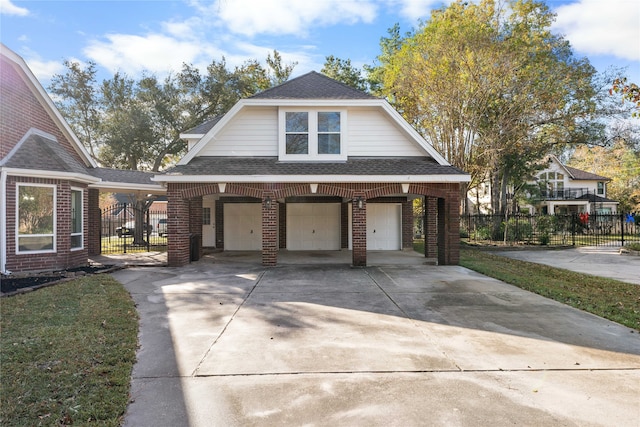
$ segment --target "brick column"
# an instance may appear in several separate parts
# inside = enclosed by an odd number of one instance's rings
[[[216,249],[220,250],[224,250],[224,203],[220,200],[215,200],[215,225],[216,245]]]
[[[402,202],[402,250],[413,250],[413,230],[414,226],[413,207],[413,200],[409,200]]]
[[[278,207],[279,211],[278,213],[279,231],[279,249],[286,249],[287,236],[286,219],[286,203],[278,203]]]
[[[349,206],[348,203],[342,202],[340,209],[340,213],[341,219],[340,217],[341,240],[341,249],[348,249],[349,245],[349,228],[348,230],[349,225],[349,221],[348,210]]]
[[[168,264],[172,267],[178,267],[186,265],[190,262],[189,216],[189,201],[182,198],[177,184],[168,183],[167,196],[168,200],[167,209],[168,257]]]
[[[88,254],[91,256],[101,254],[101,221],[102,213],[99,204],[99,189],[88,189],[88,211],[87,228],[85,231],[87,238]]]
[[[366,234],[366,200],[363,193],[354,193],[354,200],[352,203],[352,266],[367,266],[367,258],[366,249],[367,245]],[[359,209],[357,200],[359,196],[363,198],[363,207]]]
[[[262,266],[276,266],[277,262],[278,244],[278,204],[272,192],[264,192],[262,200]],[[271,201],[268,203],[267,199]]]
[[[460,193],[459,184],[449,184],[450,188],[447,195],[447,216],[449,221],[447,225],[447,256],[446,265],[455,265],[459,264],[460,252]]]
[[[438,214],[437,205],[437,198],[425,196],[424,216],[425,250],[425,258],[436,258],[438,253],[437,240],[438,235],[437,212]]]

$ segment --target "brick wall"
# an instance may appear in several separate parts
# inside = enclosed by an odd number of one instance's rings
[[[274,266],[277,264],[278,242],[278,204],[272,192],[266,191],[262,201],[262,265],[267,266]]]

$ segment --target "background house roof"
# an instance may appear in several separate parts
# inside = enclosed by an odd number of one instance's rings
[[[107,182],[114,182],[135,184],[148,185],[157,185],[156,183],[151,181],[151,179],[157,172],[152,172],[132,170],[124,170],[108,168],[96,168],[89,170],[90,174]]]
[[[353,88],[319,73],[313,71],[288,81],[282,84],[266,90],[250,97],[250,99],[379,99],[365,92]]]
[[[606,177],[595,174],[578,169],[564,165],[563,165],[568,172],[574,180],[593,180],[606,181],[610,181],[611,179]]]
[[[308,175],[453,175],[466,174],[454,166],[438,164],[434,159],[427,157],[385,158],[350,158],[345,162],[280,162],[277,157],[217,157],[203,156],[194,158],[187,165],[178,165],[166,171],[168,175]]]

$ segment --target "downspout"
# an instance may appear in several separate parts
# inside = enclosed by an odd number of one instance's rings
[[[5,270],[7,254],[7,245],[6,220],[7,216],[6,207],[6,188],[7,174],[6,170],[0,170],[0,273],[5,274],[10,274],[11,272]]]

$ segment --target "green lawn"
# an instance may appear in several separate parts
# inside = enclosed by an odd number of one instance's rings
[[[461,249],[460,265],[483,274],[549,298],[583,310],[621,324],[634,329],[640,330],[640,286],[618,281],[551,267],[543,265],[508,258],[496,255],[486,250],[469,248],[462,244]],[[413,249],[424,254],[424,244],[417,241]]]
[[[79,425],[118,426],[127,406],[131,371],[136,356],[138,319],[133,302],[123,286],[108,275],[87,276],[32,292],[1,299],[0,372],[0,426]]]

